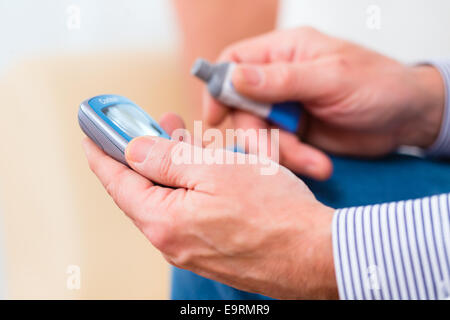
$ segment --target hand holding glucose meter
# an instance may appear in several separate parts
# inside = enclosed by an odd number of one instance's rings
[[[134,103],[125,97],[117,95],[99,95],[83,101],[79,107],[78,118],[80,126],[84,133],[102,149],[106,153],[110,156],[123,164],[128,165],[126,161],[124,153],[127,145],[133,138],[140,136],[157,136],[170,139],[170,136],[161,128],[157,122],[150,117],[147,113]]]

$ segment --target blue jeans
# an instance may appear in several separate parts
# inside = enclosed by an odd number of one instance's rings
[[[338,208],[418,198],[437,194],[450,192],[450,168],[448,162],[427,160],[409,156],[395,154],[379,160],[367,160],[333,157],[333,161],[335,170],[332,178],[324,183],[302,178],[316,196],[319,201],[334,208]],[[261,295],[244,292],[225,285],[199,276],[189,271],[172,268],[172,278],[171,299],[270,299]]]

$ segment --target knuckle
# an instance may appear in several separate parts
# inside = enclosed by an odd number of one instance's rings
[[[160,251],[166,253],[170,252],[170,250],[174,242],[174,237],[170,227],[166,224],[162,223],[158,223],[153,226],[152,231],[147,233],[149,241]]]
[[[264,35],[254,38],[246,39],[242,39],[237,41],[232,44],[228,45],[221,53],[219,56],[218,61],[228,61],[243,62],[242,59],[246,52],[253,47],[254,43],[254,40],[260,37],[264,37]]]
[[[186,249],[182,249],[184,250],[180,250],[175,254],[173,255],[171,259],[176,265],[186,267],[192,265],[195,260],[195,256],[192,251],[193,250]]]
[[[157,231],[155,226],[153,232],[149,234],[148,238],[153,245],[166,256],[170,257],[171,263],[177,266],[187,266],[191,264],[195,260],[194,257],[195,255],[193,250],[189,246],[183,245],[183,241],[180,240],[175,228],[174,228],[168,224],[163,225],[159,225]]]
[[[336,68],[340,69],[344,69],[348,67],[349,63],[348,58],[344,55],[340,54],[336,56],[334,62]]]
[[[96,161],[90,160],[92,161],[88,161],[88,164],[89,168],[92,172],[97,173],[100,167],[100,161]]]
[[[228,46],[223,50],[219,56],[218,60],[221,61],[239,61],[238,48],[244,44],[245,44],[244,40],[242,40],[234,44]]]
[[[311,26],[301,26],[295,31],[301,35],[311,35],[319,33],[317,32],[319,31],[315,28]]]
[[[113,198],[116,203],[117,204],[121,207],[125,204],[127,200],[126,191],[126,179],[128,178],[128,174],[126,170],[122,170],[109,182],[105,185],[105,188],[108,194]]]
[[[292,72],[289,66],[285,64],[281,64],[278,68],[277,77],[277,82],[276,86],[279,88],[289,89],[293,87],[294,85],[294,81]]]
[[[173,164],[172,160],[172,156],[176,150],[176,149],[179,144],[180,143],[171,143],[169,147],[163,153],[160,159],[158,160],[160,161],[158,169],[158,175],[161,177],[169,177],[172,172],[172,168]]]
[[[339,70],[343,70],[347,69],[347,68],[349,64],[348,58],[344,55],[337,55],[335,59],[335,67],[339,69]]]
[[[335,55],[331,60],[328,69],[332,78],[336,79],[342,77],[342,75],[347,73],[349,70],[349,63],[348,58],[347,58],[343,55]]]
[[[111,181],[105,185],[105,188],[108,194],[113,198],[114,198],[115,190],[115,185],[114,181]]]
[[[122,171],[121,171],[117,173],[115,177],[110,180],[105,186],[105,188],[108,193],[112,198],[117,199],[117,196],[120,194],[121,182],[123,179],[124,172]]]
[[[220,53],[219,58],[225,59],[230,58],[233,54],[234,50],[234,46],[228,46]]]

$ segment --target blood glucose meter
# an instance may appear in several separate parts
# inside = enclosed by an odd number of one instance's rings
[[[154,136],[158,136],[169,139],[170,137],[159,125],[156,121],[151,118],[147,113],[134,103],[125,97],[117,95],[100,95],[85,100],[80,104],[78,115],[79,124],[84,133],[102,149],[106,153],[110,156],[123,164],[127,165],[124,153],[127,145],[133,138],[147,135]]]

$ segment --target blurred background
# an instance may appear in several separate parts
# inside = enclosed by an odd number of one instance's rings
[[[291,0],[227,0],[77,0],[0,0],[0,97],[2,102],[0,124],[2,155],[0,159],[0,298],[20,299],[29,298],[166,299],[169,295],[169,266],[161,256],[115,206],[88,168],[80,144],[83,135],[78,126],[76,115],[79,103],[86,98],[103,93],[121,94],[130,98],[156,118],[166,111],[173,111],[182,115],[189,128],[193,120],[200,118],[200,85],[188,76],[188,67],[198,55],[213,59],[225,45],[236,40],[278,28],[312,25],[325,32],[355,41],[406,62],[413,62],[428,58],[450,57],[450,0]]]

